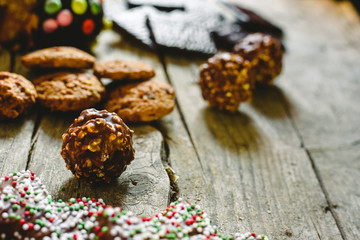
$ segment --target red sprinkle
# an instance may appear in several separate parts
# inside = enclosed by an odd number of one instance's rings
[[[30,229],[32,229],[34,227],[33,223],[28,223],[29,230]]]
[[[24,207],[27,205],[25,201],[20,204]]]
[[[33,172],[31,172],[31,175],[34,176],[36,174]]]
[[[100,204],[100,202],[96,202],[96,206],[99,206]]]
[[[7,181],[10,179],[9,176],[6,176],[4,177],[6,182]]]
[[[28,186],[25,186],[24,189],[24,191],[27,191],[28,190]]]
[[[194,223],[194,220],[190,219],[187,219],[185,223],[188,225],[190,225]]]
[[[251,236],[256,237],[256,235],[253,231],[251,234]]]
[[[97,226],[93,229],[97,232],[100,231],[101,227],[100,229],[100,226]]]
[[[13,186],[16,186],[17,184],[16,180],[15,182],[14,180],[12,183]]]
[[[92,211],[88,211],[88,215],[91,216],[93,215],[93,212]]]
[[[30,215],[29,211],[26,211],[24,212],[25,216],[29,216]]]
[[[91,201],[94,202],[97,200],[94,198],[92,198]]]
[[[170,233],[170,230],[168,229],[166,229],[166,233]]]
[[[51,223],[55,220],[53,218],[49,218],[49,222]]]
[[[83,22],[82,28],[83,32],[83,33],[87,34],[91,34],[94,30],[95,28],[95,24],[93,20],[89,18],[87,19]]]
[[[131,220],[129,219],[126,221],[128,225],[131,225]]]
[[[77,234],[74,234],[73,236],[74,240],[77,240]]]
[[[35,179],[34,176],[29,177],[32,179],[30,180],[34,180]]]
[[[79,198],[78,197],[76,201],[78,202],[81,202],[81,199]]]
[[[22,225],[25,224],[25,220],[24,219],[20,219],[19,223]]]

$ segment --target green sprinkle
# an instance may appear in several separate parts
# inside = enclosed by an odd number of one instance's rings
[[[56,236],[60,236],[61,235],[61,231],[60,230],[56,230],[55,233],[58,235]]]
[[[29,210],[31,207],[28,205],[26,205],[25,208],[27,210]]]
[[[15,220],[19,221],[21,218],[21,216],[17,215],[19,216],[16,216]]]
[[[20,181],[20,184],[25,184],[25,182],[24,181]]]
[[[36,191],[36,192],[33,193],[36,195],[40,194]]]
[[[9,199],[8,195],[7,197],[6,195],[4,198],[4,201],[8,201]]]
[[[26,190],[26,194],[29,195],[32,193],[28,190],[27,192]]]
[[[13,206],[12,204],[12,208],[15,212],[18,208],[18,205],[14,204]]]
[[[32,216],[34,214],[34,210],[32,209],[30,209],[29,212]]]
[[[63,186],[61,186],[60,190],[63,191],[65,191],[65,187]]]
[[[181,232],[182,230],[182,228],[181,227],[177,227],[178,232]]]
[[[195,207],[195,205],[192,204],[191,207],[193,210]]]
[[[130,231],[130,236],[133,237],[135,235],[135,231],[133,230]]]
[[[176,239],[176,234],[172,233],[168,233],[170,234],[166,234],[166,238],[169,239]]]
[[[13,175],[16,176],[17,174],[17,172],[14,172]]]
[[[136,228],[136,232],[139,233],[141,233],[142,229],[141,231],[141,228]]]
[[[169,211],[173,211],[173,208],[169,208],[168,212]]]
[[[58,203],[62,203],[63,202],[61,198],[60,200],[59,198]]]
[[[63,211],[62,210],[60,207],[56,210],[59,212]]]
[[[10,213],[9,217],[11,218],[15,218],[15,214],[14,213]]]

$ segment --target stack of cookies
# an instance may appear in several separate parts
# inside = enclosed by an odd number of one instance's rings
[[[82,71],[85,69],[92,68],[95,62],[95,58],[87,53],[72,47],[53,47],[35,51],[24,56],[20,59],[26,67],[33,68],[52,69],[54,72],[46,74],[34,79],[33,83],[38,94],[37,101],[43,106],[53,111],[62,111],[62,112],[83,110],[92,106],[101,101],[105,95],[105,87],[97,77],[90,73]]]
[[[105,99],[104,108],[109,111],[117,113],[125,122],[147,122],[156,120],[170,113],[175,108],[175,90],[168,84],[150,80],[156,74],[152,67],[140,61],[131,61],[115,60],[95,63],[95,58],[87,53],[72,47],[52,47],[29,53],[21,58],[22,64],[31,69],[51,69],[51,72],[38,77],[31,82],[21,76],[4,72],[0,73],[0,100],[1,104],[0,113],[0,118],[15,118],[31,106],[37,100],[39,104],[53,111],[59,111],[63,112],[84,110],[91,107]],[[106,97],[106,90],[99,78],[109,78],[115,83],[108,86],[110,94]],[[84,70],[93,68],[93,72]]]

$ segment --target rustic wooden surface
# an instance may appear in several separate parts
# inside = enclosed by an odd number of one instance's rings
[[[130,43],[111,30],[103,31],[98,38],[98,44],[92,49],[98,60],[123,59],[140,59],[152,65],[156,70],[155,80],[169,82],[175,87],[177,95],[177,106],[173,113],[160,120],[147,124],[130,125],[135,131],[134,142],[136,158],[123,175],[112,185],[88,185],[73,178],[60,155],[61,135],[79,113],[64,114],[52,113],[38,107],[18,119],[0,122],[0,175],[27,168],[37,172],[54,196],[63,198],[83,196],[100,197],[110,204],[123,206],[139,214],[152,214],[164,208],[170,201],[180,197],[201,205],[223,232],[230,233],[252,231],[265,233],[272,239],[357,239],[360,233],[360,189],[357,182],[360,177],[359,151],[360,137],[360,81],[360,19],[350,3],[327,0],[313,1],[262,0],[258,1],[242,0],[237,2],[258,12],[284,28],[287,51],[284,61],[284,71],[273,86],[255,90],[253,102],[242,104],[237,114],[227,114],[210,109],[203,100],[198,85],[198,66],[206,60],[154,53]],[[0,53],[0,70],[17,72],[32,79],[34,74],[20,65],[18,57],[23,53],[10,53],[3,49]]]

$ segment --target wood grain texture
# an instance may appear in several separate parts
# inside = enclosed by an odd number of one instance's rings
[[[286,93],[289,109],[307,147],[335,147],[350,144],[355,141],[359,140],[360,132],[358,125],[360,118],[360,109],[357,104],[360,100],[358,79],[360,75],[360,53],[359,49],[360,19],[349,2],[343,1],[339,2],[333,1],[297,1],[276,0],[272,1],[237,1],[244,5],[250,7],[283,27],[286,33],[285,42],[287,48],[284,71],[276,84]]]
[[[34,126],[34,115],[32,115],[30,110],[30,113],[26,113],[23,115],[15,119],[7,119],[0,122],[0,174],[2,175],[11,173],[15,171],[25,170],[28,158],[28,154],[31,148],[31,137],[33,132]],[[11,54],[3,49],[0,53],[0,71],[10,71],[11,67]]]
[[[346,239],[357,239],[360,233],[360,215],[358,214],[360,211],[360,198],[358,180],[360,177],[360,150],[358,145],[355,145],[340,149],[324,149],[312,150],[311,154],[315,161],[315,165],[319,172],[330,199],[330,205],[323,209],[326,211],[332,210],[339,221]]]
[[[358,165],[352,160],[356,154],[355,146],[360,142],[360,129],[357,125],[360,121],[359,95],[360,57],[360,17],[348,1],[292,1],[276,0],[274,1],[239,1],[247,7],[251,7],[279,24],[285,28],[287,52],[285,60],[285,70],[277,84],[287,95],[286,102],[287,108],[305,148],[306,148],[329,204],[328,208],[336,220],[344,239],[354,239],[360,234],[359,221],[354,210],[358,209],[358,200],[355,196],[360,195],[360,190],[357,183],[359,174]],[[347,182],[345,186],[342,182],[345,174]],[[348,169],[352,169],[353,174],[346,174]],[[333,208],[333,204],[343,206],[339,208]],[[332,174],[335,170],[339,174]],[[272,10],[271,14],[268,9]]]
[[[205,188],[210,187],[214,195],[209,199],[203,199],[203,202],[210,201],[214,202],[211,207],[216,210],[212,216],[224,232],[247,231],[265,232],[272,239],[282,239],[291,236],[301,239],[305,238],[336,239],[341,237],[331,213],[325,214],[321,206],[326,205],[326,201],[305,151],[299,147],[300,142],[283,106],[282,98],[273,93],[282,91],[274,87],[257,91],[253,104],[242,104],[240,113],[234,114],[223,113],[209,108],[202,98],[200,90],[196,83],[198,79],[198,61],[190,65],[187,60],[177,58],[167,57],[166,60],[169,76],[177,91],[179,105],[199,156],[202,168],[197,171],[203,171],[206,178]],[[191,193],[191,182],[186,190]],[[189,67],[195,70],[188,72]],[[271,109],[275,109],[273,113],[269,113]]]

